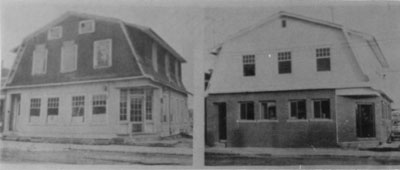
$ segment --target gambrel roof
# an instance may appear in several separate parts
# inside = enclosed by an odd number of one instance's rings
[[[186,62],[184,58],[178,53],[150,28],[134,24],[128,23],[118,19],[88,14],[72,12],[67,12],[56,19],[33,33],[27,36],[16,50],[17,56],[16,60],[10,74],[10,78],[7,84],[8,88],[20,87],[44,84],[50,84],[74,82],[95,80],[95,81],[113,78],[120,78],[139,77],[148,78],[157,83],[162,84],[179,91],[186,93],[187,92],[180,79],[178,81],[175,77],[170,78],[162,71],[157,72],[153,70],[152,63],[148,61],[151,56],[148,51],[152,44],[155,43],[164,50],[164,54],[168,54],[172,60],[182,63]],[[31,53],[32,47],[35,43],[46,43],[50,48],[54,47],[57,42],[48,43],[45,39],[46,32],[52,27],[61,24],[75,23],[86,19],[91,19],[103,24],[108,26],[102,28],[103,33],[96,33],[93,38],[85,35],[81,37],[73,35],[71,30],[64,30],[71,36],[64,40],[73,40],[82,43],[82,50],[86,50],[91,49],[93,43],[83,39],[99,40],[104,34],[108,34],[113,37],[117,41],[114,47],[118,48],[123,53],[113,56],[113,63],[122,65],[103,70],[90,70],[88,63],[91,57],[81,57],[89,59],[79,59],[78,63],[78,69],[77,73],[56,73],[50,72],[44,76],[38,76],[32,77],[30,71],[27,66],[31,67],[31,59],[27,59],[32,54],[26,54],[28,50]],[[58,59],[49,59],[48,62],[49,67],[54,67],[61,61]],[[92,53],[86,51],[86,55]],[[83,70],[79,71],[79,65]],[[159,57],[162,59],[166,55]]]
[[[283,11],[281,11],[277,13],[254,25],[244,29],[233,35],[221,43],[214,47],[210,53],[214,55],[218,55],[219,51],[223,48],[224,43],[232,40],[264,25],[278,18],[283,18],[285,17],[300,20],[311,23],[324,26],[333,28],[341,30],[346,37],[350,34],[358,36],[364,39],[368,44],[375,54],[375,55],[382,66],[386,68],[389,67],[389,66],[376,40],[374,36],[359,31],[348,29],[342,25],[322,20],[312,18],[296,14]],[[347,43],[351,44],[350,40],[348,39],[347,39]],[[354,55],[357,56],[357,54]]]

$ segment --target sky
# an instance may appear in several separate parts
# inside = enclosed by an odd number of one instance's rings
[[[391,67],[391,73],[388,87],[394,95],[396,106],[400,108],[400,8],[400,2],[392,1],[326,1],[322,2],[315,0],[300,1],[292,0],[201,0],[194,1],[185,0],[150,0],[144,1],[130,0],[13,0],[0,0],[1,20],[1,60],[4,67],[10,68],[14,62],[15,54],[10,51],[22,42],[23,38],[55,19],[67,11],[74,11],[116,18],[129,22],[150,27],[188,61],[182,68],[183,81],[187,89],[192,92],[195,85],[194,78],[194,58],[199,57],[203,59],[196,62],[203,62],[205,71],[213,67],[215,56],[209,55],[209,51],[215,46],[240,30],[253,25],[281,10],[323,20],[332,21],[352,29],[361,31],[375,36],[381,48]]]

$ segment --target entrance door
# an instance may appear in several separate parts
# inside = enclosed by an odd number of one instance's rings
[[[16,131],[16,126],[18,121],[18,117],[20,113],[20,94],[12,94],[11,97],[11,107],[9,119],[9,131]]]
[[[374,109],[374,105],[372,104],[358,104],[357,107],[356,115],[357,137],[362,138],[368,138],[375,137],[375,122]]]
[[[143,128],[144,116],[144,101],[142,96],[131,96],[130,99],[130,115],[131,133],[134,133],[143,132],[144,126]]]
[[[217,106],[218,106],[219,128],[219,140],[226,140],[227,138],[227,127],[226,110],[226,103],[218,103]]]

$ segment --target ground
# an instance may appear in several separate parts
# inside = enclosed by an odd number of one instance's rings
[[[57,151],[25,151],[14,149],[1,149],[1,162],[6,163],[46,163],[69,164],[126,164],[149,165],[191,165],[192,160],[191,156],[175,154],[155,153],[139,153],[125,152],[103,151],[79,150]]]
[[[205,165],[211,166],[219,166],[223,165],[227,166],[238,165],[243,166],[252,165],[256,166],[257,165],[282,166],[303,165],[400,165],[400,160],[397,158],[384,157],[364,156],[328,156],[324,155],[312,156],[300,156],[302,157],[294,156],[287,156],[265,155],[250,155],[230,154],[206,153]]]

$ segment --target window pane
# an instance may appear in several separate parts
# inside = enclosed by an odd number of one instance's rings
[[[297,103],[294,101],[290,103],[290,107],[291,117],[296,118],[297,118]]]
[[[93,110],[93,114],[105,114],[106,112],[106,107],[94,107]]]
[[[321,106],[321,102],[319,101],[314,101],[314,118],[321,118],[321,109],[320,111]]]
[[[254,120],[254,114],[255,116],[254,111],[254,103],[250,102],[252,103],[248,103],[247,108],[247,112],[248,110],[247,115],[247,120]]]
[[[291,61],[279,61],[278,70],[279,68],[279,74],[291,73]]]
[[[322,118],[328,118],[329,120],[330,116],[330,105],[329,100],[325,100],[321,102]]]
[[[318,58],[317,61],[317,71],[330,71],[330,58]]]
[[[268,110],[269,119],[277,119],[276,112],[276,103],[274,102],[268,102],[268,108],[267,112]]]
[[[48,111],[48,115],[58,115],[58,108],[49,108]]]
[[[244,72],[244,76],[254,76],[255,74],[255,64],[246,64],[243,66]]]
[[[240,114],[240,119],[245,120],[246,118],[246,104],[245,103],[241,103],[240,106],[240,111],[241,109]]]
[[[303,99],[302,101],[298,101],[298,119],[306,119],[306,103]]]

